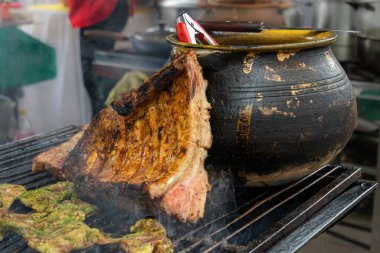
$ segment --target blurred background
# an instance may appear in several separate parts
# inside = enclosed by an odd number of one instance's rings
[[[162,0],[158,1],[142,0],[117,1],[118,11],[113,11],[111,20],[95,26],[74,25],[69,14],[68,1],[46,0],[28,0],[12,1],[0,0],[0,144],[24,138],[32,135],[55,130],[68,125],[78,125],[89,122],[92,116],[120,94],[138,86],[145,78],[159,69],[169,60],[171,48],[166,41],[166,35],[175,32],[176,18],[182,11],[187,11],[194,19],[211,21],[236,20],[263,22],[265,26],[295,26],[360,31],[360,33],[338,32],[339,40],[332,46],[335,55],[351,79],[358,104],[359,119],[357,128],[348,145],[333,163],[362,167],[365,178],[376,179],[380,166],[379,150],[380,90],[380,1],[302,0],[295,1],[245,0],[236,1],[220,0]],[[370,252],[380,252],[375,238],[380,238],[379,223],[376,215],[380,215],[379,204],[373,198],[365,201],[350,215],[307,245],[301,252]],[[104,42],[98,43],[98,38]]]

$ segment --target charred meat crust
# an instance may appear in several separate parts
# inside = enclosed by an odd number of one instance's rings
[[[118,114],[125,116],[132,116],[135,109],[145,105],[155,96],[161,91],[168,87],[171,83],[173,79],[181,75],[186,69],[188,59],[188,55],[183,55],[175,59],[171,64],[164,68],[163,68],[156,73],[145,81],[137,90],[133,90],[127,93],[121,98],[111,103],[112,108],[118,112]],[[192,98],[195,92],[193,87],[192,93]]]
[[[80,127],[80,131],[73,136],[69,141],[63,143],[56,147],[50,149],[40,154],[33,159],[32,164],[32,173],[38,173],[43,171],[47,171],[59,180],[64,180],[64,176],[62,174],[61,170],[67,155],[76,145],[83,135],[84,131],[87,127],[87,124]]]
[[[98,202],[111,203],[127,211],[135,209],[134,205],[138,204],[148,215],[157,213],[158,209],[174,216],[184,222],[188,221],[195,222],[203,216],[207,193],[210,189],[207,173],[204,168],[204,162],[207,156],[207,150],[211,145],[212,136],[209,121],[209,112],[210,106],[206,98],[206,92],[207,82],[203,79],[201,69],[198,63],[194,52],[190,52],[181,56],[149,79],[138,89],[128,93],[112,104],[112,108],[107,108],[103,110],[95,117],[79,142],[66,158],[62,170],[65,179],[75,182],[80,194]]]

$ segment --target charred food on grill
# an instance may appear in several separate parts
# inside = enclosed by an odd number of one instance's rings
[[[37,190],[27,191],[22,186],[14,185],[0,185],[0,196],[3,196],[7,189],[24,189],[21,194],[19,190],[13,192],[13,199],[17,198],[27,206],[33,208],[32,212],[24,214],[17,213],[10,211],[6,208],[0,208],[0,238],[4,233],[12,231],[24,237],[29,247],[40,252],[69,252],[76,249],[81,249],[95,245],[115,244],[119,244],[121,249],[126,252],[172,252],[172,245],[170,241],[166,236],[166,232],[162,225],[153,219],[138,220],[135,225],[130,228],[131,233],[122,237],[114,238],[98,229],[89,227],[85,222],[86,216],[90,215],[96,211],[95,206],[89,204],[77,198],[74,189],[74,184],[67,182],[61,182]],[[46,199],[46,203],[40,203],[44,201]]]
[[[51,173],[54,177],[60,180],[64,180],[62,173],[61,175],[61,170],[63,166],[65,159],[67,155],[75,146],[79,140],[82,136],[84,131],[87,126],[82,126],[79,132],[74,135],[70,140],[63,143],[56,147],[50,149],[42,153],[34,158],[32,164],[32,170],[35,174],[43,171],[47,171]]]
[[[56,173],[75,183],[79,193],[99,202],[110,202],[127,211],[134,210],[134,204],[142,205],[147,214],[156,214],[158,209],[176,217],[183,222],[188,221],[195,222],[203,216],[207,192],[211,189],[207,173],[204,168],[204,162],[212,141],[209,119],[209,113],[210,105],[207,101],[206,94],[207,81],[203,79],[202,73],[194,52],[190,52],[179,57],[148,79],[137,89],[125,94],[122,98],[113,102],[112,107],[104,109],[95,117],[74,148],[66,157],[61,173]],[[46,154],[41,154],[33,163],[38,164]]]

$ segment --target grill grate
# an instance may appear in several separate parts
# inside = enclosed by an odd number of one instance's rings
[[[316,172],[297,182],[286,186],[255,189],[247,189],[237,184],[228,192],[233,192],[233,201],[223,203],[207,200],[205,218],[196,224],[181,224],[165,216],[156,217],[166,228],[175,246],[175,252],[184,250],[190,252],[262,252],[299,227],[338,196],[345,192],[355,191],[356,196],[345,204],[351,208],[363,198],[373,191],[376,186],[374,182],[366,182],[358,180],[360,176],[360,169],[326,165]],[[38,154],[67,140],[78,131],[78,127],[72,126],[17,142],[0,146],[0,183],[6,183],[22,184],[28,189],[35,189],[57,181],[47,173],[31,174],[31,160]],[[126,229],[137,219],[117,210],[102,210],[100,207],[98,212],[88,218],[87,222],[90,226],[97,227],[116,236],[126,234]],[[8,234],[0,243],[0,252],[36,252],[29,248],[23,238],[14,234]],[[114,245],[98,246],[76,252],[96,252],[112,250],[117,253],[118,247]],[[208,197],[212,198],[213,190]]]

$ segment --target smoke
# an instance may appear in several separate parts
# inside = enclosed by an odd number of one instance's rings
[[[232,173],[230,168],[224,168],[218,165],[212,164],[207,164],[206,168],[212,188],[207,196],[204,217],[195,224],[187,223],[181,223],[171,217],[163,214],[156,218],[166,228],[168,235],[173,241],[176,247],[176,251],[183,250],[192,245],[209,245],[213,244],[213,240],[209,235],[216,231],[228,221],[228,215],[237,208],[235,193],[235,187],[236,181]]]
[[[205,236],[215,232],[229,220],[229,216],[237,207],[235,190],[236,180],[233,175],[230,168],[224,168],[209,163],[206,168],[212,188],[207,196],[204,217],[196,223],[183,223],[161,211],[152,212],[153,208],[142,205],[140,200],[133,203],[129,203],[129,211],[122,210],[117,207],[118,200],[116,195],[107,194],[110,199],[115,198],[114,201],[108,201],[105,206],[101,199],[95,203],[92,197],[91,201],[99,207],[97,212],[93,215],[87,218],[86,223],[92,227],[98,228],[114,236],[120,236],[129,233],[128,228],[135,223],[138,219],[147,218],[155,218],[165,227],[168,236],[173,242],[177,246],[176,250],[180,250],[200,241],[204,245],[208,245],[213,243],[213,239]],[[151,202],[152,200],[143,199],[147,202]]]

